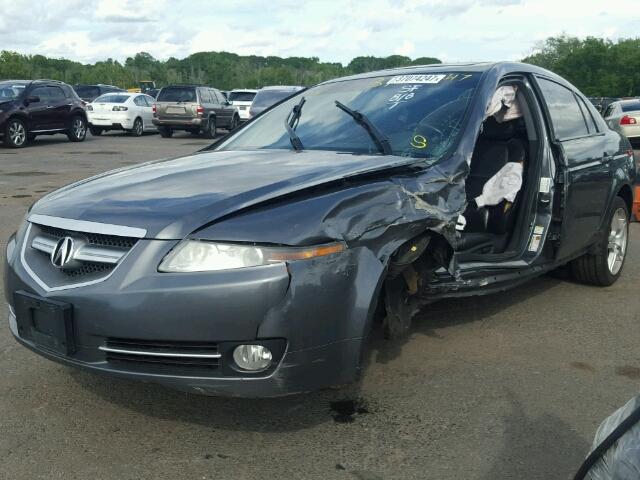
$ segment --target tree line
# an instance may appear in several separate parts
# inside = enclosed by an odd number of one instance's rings
[[[121,63],[113,58],[87,65],[66,59],[54,59],[39,55],[26,55],[5,50],[0,53],[0,78],[13,79],[46,78],[61,80],[70,84],[82,83],[86,84],[105,83],[127,88],[136,87],[141,80],[153,80],[160,86],[175,83],[198,83],[212,85],[220,89],[253,88],[274,84],[311,85],[336,77],[394,67],[440,63],[439,59],[432,57],[411,58],[399,55],[384,57],[364,56],[356,57],[346,65],[333,62],[321,62],[318,57],[243,56],[227,52],[199,52],[182,59],[172,58],[160,60],[143,51]],[[584,39],[567,36],[552,37],[537,45],[533,53],[521,60],[551,70],[569,80],[588,96],[640,96],[640,39],[621,39],[617,41],[592,37]]]
[[[244,56],[226,52],[199,52],[182,59],[170,58],[165,61],[156,59],[148,53],[142,52],[126,59],[124,63],[111,59],[90,64],[85,64],[65,59],[54,59],[39,55],[27,55],[3,50],[0,54],[0,79],[27,79],[44,78],[60,80],[70,84],[87,84],[106,83],[124,88],[137,87],[139,81],[154,80],[158,86],[176,83],[195,83],[211,85],[224,90],[235,88],[257,88],[267,85],[312,85],[332,78],[374,70],[412,65],[442,63],[438,58],[424,57],[414,59],[399,55],[384,57],[363,56],[354,58],[346,67],[340,63],[322,62],[316,57],[295,57],[283,58],[275,56]]]

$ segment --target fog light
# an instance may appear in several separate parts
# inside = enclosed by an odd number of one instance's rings
[[[253,371],[262,370],[271,365],[272,359],[272,352],[267,348],[260,345],[240,345],[233,351],[233,358],[238,367],[245,370]]]

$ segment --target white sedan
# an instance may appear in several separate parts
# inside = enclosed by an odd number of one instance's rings
[[[145,94],[124,92],[114,92],[101,95],[86,106],[90,132],[96,136],[101,135],[102,132],[112,130],[123,130],[128,132],[133,136],[139,136],[148,131],[157,131],[157,127],[152,123],[153,115],[152,107],[156,101],[150,96]]]

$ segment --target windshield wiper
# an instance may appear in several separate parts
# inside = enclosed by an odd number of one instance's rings
[[[285,127],[289,135],[292,146],[295,150],[300,151],[304,148],[302,143],[295,131],[297,124],[301,115],[301,111],[303,106],[306,101],[305,97],[302,97],[299,103],[293,107],[289,115],[285,119]]]
[[[353,110],[336,100],[335,105],[340,109],[349,115],[360,125],[365,129],[370,136],[380,152],[385,155],[392,155],[392,150],[389,142],[385,135],[363,114],[357,110]]]

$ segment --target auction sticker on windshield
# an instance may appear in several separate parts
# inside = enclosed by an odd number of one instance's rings
[[[413,75],[401,75],[392,77],[387,83],[387,85],[396,84],[437,84],[447,76],[443,74],[415,74]]]

